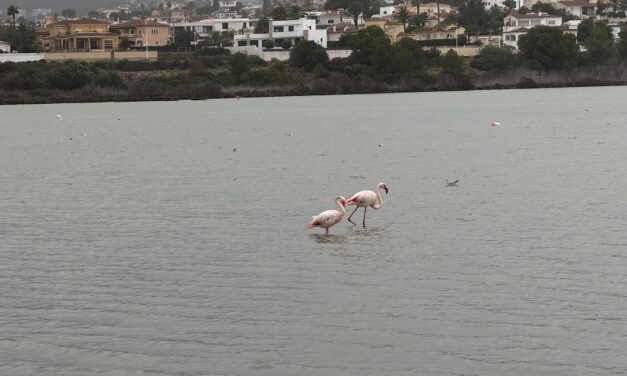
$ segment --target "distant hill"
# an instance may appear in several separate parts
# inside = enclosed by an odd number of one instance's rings
[[[10,5],[15,5],[16,7],[25,9],[29,12],[36,8],[49,8],[60,14],[62,9],[69,8],[75,9],[78,15],[86,15],[90,10],[94,10],[98,8],[104,8],[115,7],[123,3],[128,3],[128,1],[120,0],[0,0],[0,10],[2,10],[2,18],[6,17],[7,9]]]

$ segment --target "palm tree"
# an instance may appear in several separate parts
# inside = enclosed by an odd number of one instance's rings
[[[438,26],[440,22],[440,1],[438,0],[436,0],[437,6],[437,10]]]
[[[402,5],[398,7],[393,16],[395,20],[402,23],[405,31],[407,22],[411,16],[409,9],[404,5]]]
[[[415,5],[416,7],[416,15],[420,15],[420,6],[421,0],[412,0],[412,5]]]
[[[13,21],[13,25],[15,28],[15,21],[16,15],[20,14],[19,13],[19,11],[17,7],[13,5],[10,5],[7,10],[7,15],[11,16]]]

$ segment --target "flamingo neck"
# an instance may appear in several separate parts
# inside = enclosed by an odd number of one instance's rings
[[[377,196],[377,200],[373,206],[372,205],[373,209],[379,209],[382,205],[383,201],[382,197],[380,193],[380,189],[378,187],[375,191]]]
[[[336,199],[335,203],[339,206],[341,214],[344,215],[345,213],[345,208],[340,199]]]

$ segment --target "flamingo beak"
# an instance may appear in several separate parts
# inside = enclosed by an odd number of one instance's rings
[[[383,187],[386,193],[387,195],[388,193],[388,187],[384,185]]]

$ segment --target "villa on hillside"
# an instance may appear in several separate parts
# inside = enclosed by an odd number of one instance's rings
[[[374,18],[370,19],[365,19],[365,27],[374,26],[381,28],[384,32],[390,39],[392,43],[396,43],[399,38],[399,34],[404,33],[404,25],[401,23],[393,21],[383,18]]]
[[[74,20],[65,20],[51,23],[46,26],[48,42],[48,47],[50,52],[73,52],[110,51],[118,48],[119,39],[118,35],[109,31],[110,23],[106,21],[90,19],[78,19]]]
[[[175,35],[179,32],[190,32],[194,34],[195,40],[202,40],[210,37],[213,32],[235,32],[233,33],[250,31],[254,29],[258,20],[245,18],[231,18],[227,19],[204,19],[192,22],[170,23],[170,35]]]
[[[564,0],[555,2],[554,5],[555,9],[564,9],[573,15],[582,19],[590,17],[595,16],[596,12],[596,5],[584,0]]]
[[[117,24],[111,25],[110,29],[119,31],[120,35],[119,38],[123,40],[128,40],[132,46],[163,46],[168,44],[169,40],[169,25],[155,21],[134,19],[130,21],[124,22]]]
[[[312,41],[327,49],[327,29],[316,29],[316,20],[312,19],[301,18],[294,20],[270,21],[269,28],[269,33],[265,34],[252,34],[254,33],[239,34],[234,36],[234,46],[239,47],[253,46],[256,47],[262,47],[264,41],[272,40],[275,46],[280,46],[283,41],[289,40],[293,46],[302,40]]]
[[[574,33],[576,36],[576,28],[574,31],[570,28],[562,24],[562,20],[561,16],[555,15],[551,15],[540,12],[536,13],[525,13],[527,14],[511,13],[504,18],[504,23],[502,37],[504,47],[509,47],[514,49],[518,49],[518,42],[521,36],[526,34],[532,28],[539,25],[558,28],[568,33]]]

